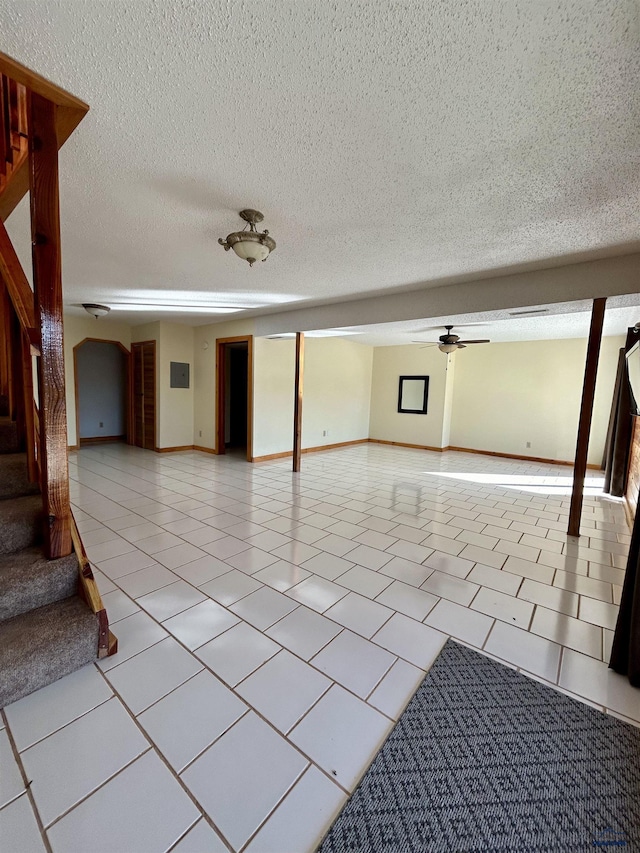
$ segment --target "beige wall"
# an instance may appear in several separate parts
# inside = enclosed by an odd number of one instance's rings
[[[156,444],[158,448],[193,446],[194,409],[194,331],[192,327],[181,324],[161,322],[132,327],[132,342],[155,340],[156,344]],[[170,387],[170,365],[171,361],[188,363],[190,367],[190,387],[186,389]]]
[[[160,323],[160,353],[158,357],[159,407],[159,431],[158,448],[193,446],[194,418],[194,327],[171,323]],[[189,364],[190,377],[189,388],[170,388],[170,362],[181,362]]]
[[[586,352],[586,339],[509,343],[469,348],[448,359],[434,347],[423,349],[413,346],[371,348],[343,338],[306,338],[305,345],[303,448],[367,438],[438,447],[452,446],[569,461],[573,460]],[[214,449],[216,406],[215,381],[216,339],[254,334],[255,322],[249,319],[193,328],[179,324],[159,322],[131,328],[118,322],[66,315],[64,321],[65,369],[69,445],[76,445],[76,406],[73,348],[85,338],[119,341],[129,350],[132,341],[155,340],[157,348],[157,443],[159,448],[196,445]],[[253,456],[292,451],[295,341],[255,337],[254,342]],[[600,463],[605,441],[618,354],[623,338],[603,338],[589,454],[590,464]],[[397,414],[399,375],[428,375],[430,379],[428,415]],[[169,388],[170,361],[190,363],[190,389]]]
[[[290,339],[280,340],[272,340],[265,338],[255,338],[254,343],[254,395],[253,418],[253,456],[261,456],[292,451],[293,441],[293,418],[295,355],[295,341]]]
[[[447,358],[435,347],[420,348],[416,346],[375,347],[373,358],[373,368],[370,417],[370,437],[374,439],[441,448],[445,421],[445,404],[447,400]],[[426,415],[398,413],[398,388],[400,375],[429,375],[428,411]]]
[[[130,350],[132,328],[127,325],[113,321],[72,315],[66,314],[64,318],[64,341],[65,375],[67,417],[67,437],[68,445],[73,446],[78,445],[76,417],[76,405],[74,360],[73,349],[86,338],[92,338],[109,341],[118,341]]]
[[[373,348],[342,339],[332,338],[305,338],[302,449],[368,438]],[[254,353],[254,456],[292,452],[295,362],[295,341],[256,338]]]
[[[302,448],[314,447],[369,438],[370,406],[374,348],[347,339],[329,338],[305,338]]]
[[[587,344],[586,339],[498,343],[470,348],[457,354],[450,442],[453,446],[569,461],[574,459]],[[625,344],[623,337],[607,337],[602,340],[588,460],[590,464],[601,464],[615,380],[619,348]]]

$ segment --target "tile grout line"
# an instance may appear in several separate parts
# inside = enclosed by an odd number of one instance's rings
[[[49,840],[47,836],[41,816],[31,789],[31,782],[28,778],[12,732],[9,726],[7,718],[4,709],[0,709],[0,718],[3,720],[14,758],[22,779],[25,789],[19,796],[26,794],[29,802],[40,834],[47,853],[53,853]]]

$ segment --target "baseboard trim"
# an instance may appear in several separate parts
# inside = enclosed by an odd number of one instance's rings
[[[423,445],[401,442],[369,438],[368,441],[372,443],[394,446],[437,452],[443,452],[452,448],[446,447],[439,447]]]
[[[85,438],[81,438],[79,442],[79,446],[85,446],[95,444],[119,442],[126,442],[126,435],[116,435],[114,436],[102,436]]]
[[[282,452],[252,457],[250,461],[253,463],[269,461],[275,460],[283,458],[292,457],[294,452],[288,451],[286,452]]]
[[[338,448],[366,443],[372,440],[364,437],[364,439],[360,439],[326,445],[317,446],[301,449],[302,454],[321,452]],[[259,462],[270,461],[278,459],[292,457],[294,451],[287,451],[262,456],[252,457],[251,462]]]
[[[378,439],[366,438],[306,448],[301,449],[303,454],[319,452],[366,443],[375,443],[385,445],[403,447],[441,453],[449,451],[505,458],[521,461],[535,462],[572,467],[575,462],[541,457],[520,455],[507,453],[454,446],[439,447]],[[195,450],[217,456],[217,450],[197,445],[187,445],[170,447],[155,448],[155,452],[159,453],[178,452]],[[293,451],[288,451],[252,457],[249,461],[253,463],[270,461],[293,456]],[[80,440],[81,446],[110,442],[125,441],[126,436],[113,436]],[[596,464],[588,464],[586,469],[601,471],[601,466]],[[68,452],[79,450],[79,445],[68,445]]]
[[[506,458],[522,461],[536,462],[556,465],[571,466],[575,465],[573,461],[560,460],[542,457],[521,455],[455,446],[450,446],[438,447],[377,439],[369,439],[370,442],[380,444],[405,447],[435,452],[445,452],[450,451]],[[599,464],[588,464],[587,469],[601,471],[602,470]]]
[[[442,449],[444,450],[490,456],[526,461],[573,467],[574,461],[560,460],[549,458],[533,456],[529,456],[484,450],[475,449],[453,446],[449,446]],[[602,470],[599,464],[588,464],[587,469],[601,471]]]
[[[73,444],[75,445],[68,445],[68,452],[71,452],[76,451],[79,449],[79,445],[77,444]]]

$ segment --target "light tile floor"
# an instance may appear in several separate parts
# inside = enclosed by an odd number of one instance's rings
[[[640,692],[607,668],[629,538],[622,503],[600,495],[601,477],[589,475],[579,540],[566,537],[571,472],[568,468],[456,453],[439,454],[368,444],[306,456],[301,475],[291,474],[290,459],[251,465],[239,459],[192,452],[159,455],[120,445],[86,449],[71,456],[72,495],[77,519],[120,645],[119,655],[88,667],[4,709],[0,722],[0,848],[13,851],[195,853],[230,850],[257,853],[302,853],[312,851],[356,784],[449,635],[605,712],[640,725]]]

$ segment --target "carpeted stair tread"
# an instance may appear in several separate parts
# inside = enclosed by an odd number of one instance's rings
[[[0,622],[29,611],[77,594],[78,578],[78,564],[75,554],[56,560],[47,560],[43,555],[41,549],[34,547],[13,554],[0,557]]]
[[[40,495],[33,495],[10,500],[0,501],[0,555],[12,554],[35,545],[42,541],[43,525],[43,517],[42,500]]]
[[[34,494],[38,492],[38,485],[29,483],[28,479],[27,458],[25,453],[0,454],[0,500]]]
[[[0,454],[15,453],[19,451],[17,424],[8,417],[0,416]]]
[[[0,624],[0,708],[76,670],[97,657],[99,627],[97,618],[77,595],[15,617]]]

